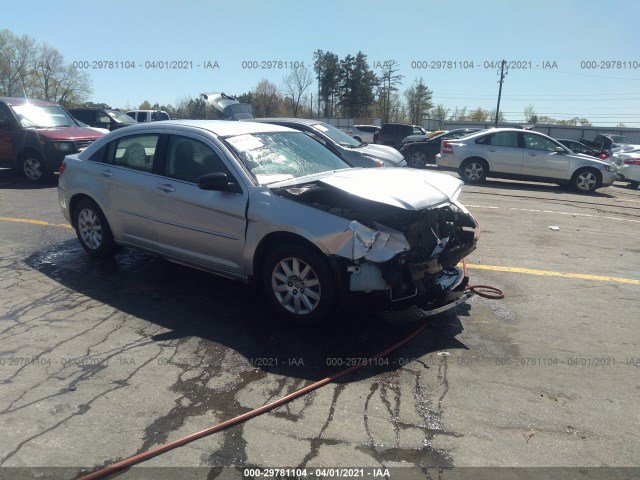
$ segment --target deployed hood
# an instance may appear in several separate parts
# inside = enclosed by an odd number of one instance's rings
[[[233,97],[222,92],[223,93],[212,92],[214,93],[205,93],[201,94],[201,97],[221,113],[225,119],[235,120],[246,119],[254,119],[251,104],[241,103]]]
[[[292,181],[279,183],[269,187],[288,188],[313,183],[329,186],[354,196],[406,210],[417,210],[428,207],[432,207],[455,200],[460,192],[462,181],[449,175],[443,173],[403,168],[387,168],[381,169],[373,168],[371,169],[348,169],[333,171],[321,176],[316,176],[311,180],[307,178],[296,183]]]

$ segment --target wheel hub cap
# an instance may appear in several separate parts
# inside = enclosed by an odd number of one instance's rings
[[[287,258],[280,261],[275,267],[272,274],[272,289],[278,301],[286,310],[296,314],[302,315],[310,313],[318,306],[321,296],[321,288],[319,280],[314,270],[307,263],[300,259],[296,258]]]

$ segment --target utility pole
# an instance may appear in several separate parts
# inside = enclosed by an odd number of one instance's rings
[[[502,85],[504,81],[506,74],[504,71],[504,69],[506,62],[504,59],[501,63],[500,74],[500,79],[498,83],[500,84],[499,88],[499,92],[496,111],[494,126],[496,127],[498,126],[499,112],[501,96],[502,89]]]

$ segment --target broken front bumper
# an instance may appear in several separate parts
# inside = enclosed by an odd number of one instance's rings
[[[464,274],[463,270],[457,267],[450,267],[439,274],[436,278],[432,280],[429,292],[429,299],[425,301],[419,301],[415,303],[421,316],[432,316],[444,312],[457,306],[467,301],[473,294],[467,287],[469,279]]]

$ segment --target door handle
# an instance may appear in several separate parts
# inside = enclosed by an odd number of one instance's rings
[[[529,156],[537,156],[537,154],[535,153],[528,153]]]
[[[490,148],[488,148],[488,151],[493,152],[497,151],[496,150],[494,147],[494,149]]]
[[[175,188],[170,185],[172,184],[159,184],[155,187],[167,193],[174,192],[175,190]]]
[[[104,170],[100,173],[105,177],[109,177],[113,175],[111,171],[109,170]]]

